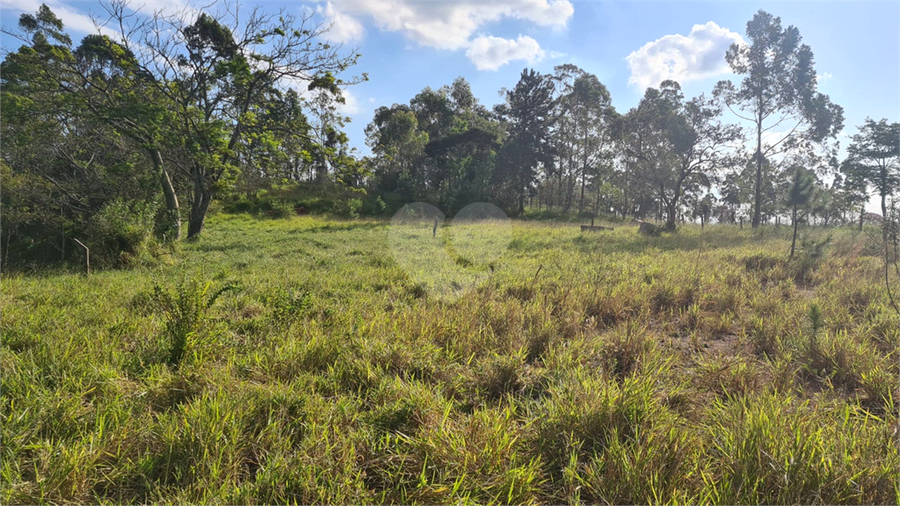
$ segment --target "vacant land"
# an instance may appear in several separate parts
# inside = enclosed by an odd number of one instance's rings
[[[639,236],[633,227],[582,235],[577,226],[513,222],[505,254],[486,265],[450,247],[452,264],[478,273],[476,283],[452,285],[452,297],[432,286],[436,279],[412,279],[392,250],[387,221],[336,222],[310,217],[265,221],[242,216],[216,216],[200,242],[183,244],[160,264],[120,271],[5,276],[2,285],[2,503],[631,503],[898,503],[898,317],[889,310],[880,277],[878,250],[867,235],[838,229],[821,256],[809,249],[788,262],[789,229],[753,231],[724,226],[689,228],[656,239]],[[434,239],[449,241],[446,227]]]

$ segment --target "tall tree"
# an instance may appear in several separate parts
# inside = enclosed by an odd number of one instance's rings
[[[119,132],[105,117],[109,110],[95,111],[95,96],[70,92],[92,80],[100,83],[105,79],[132,79],[124,72],[109,73],[109,57],[128,58],[125,53],[98,58],[98,54],[71,50],[71,40],[63,31],[64,25],[45,4],[34,14],[22,14],[17,35],[25,44],[16,51],[8,53],[0,66],[2,81],[1,106],[4,170],[2,226],[5,233],[7,260],[10,249],[15,249],[20,259],[49,260],[54,248],[62,260],[72,257],[71,237],[91,243],[96,260],[112,260],[115,264],[151,235],[157,203],[153,172],[134,139]],[[133,234],[124,230],[132,225],[131,218],[137,218],[141,225]],[[114,227],[107,218],[116,213],[118,221]],[[18,242],[10,248],[14,235]],[[141,111],[137,103],[132,111]]]
[[[570,64],[555,67],[554,81],[559,89],[559,96],[556,101],[556,111],[557,121],[554,133],[559,162],[558,181],[563,182],[563,175],[567,179],[563,199],[563,206],[566,211],[573,203],[576,185],[581,186],[578,204],[579,212],[585,208],[585,190],[589,180],[600,175],[600,170],[611,155],[609,151],[612,139],[610,125],[617,118],[607,89],[596,76]]]
[[[372,150],[375,156],[372,160],[377,188],[382,191],[399,193],[401,198],[406,201],[411,201],[419,197],[422,191],[422,182],[424,178],[421,172],[420,162],[424,155],[424,148],[428,140],[428,133],[419,131],[417,116],[408,106],[396,104],[389,108],[380,106],[376,111],[373,120],[366,128],[367,144]]]
[[[891,290],[890,271],[889,267],[891,263],[898,266],[897,259],[891,260],[891,243],[897,244],[896,238],[892,241],[892,234],[896,234],[897,218],[888,214],[887,197],[894,194],[900,186],[900,123],[888,123],[885,118],[877,122],[867,118],[863,126],[859,128],[859,133],[853,136],[853,141],[848,149],[851,164],[855,167],[854,171],[859,178],[875,187],[880,197],[882,216],[882,238],[884,269],[884,279],[890,302],[899,313],[900,310]]]
[[[209,10],[195,14],[187,11],[170,15],[156,14],[143,18],[132,17],[124,1],[114,0],[108,7],[111,22],[122,34],[122,46],[133,55],[136,69],[149,77],[159,94],[167,100],[188,157],[179,167],[189,176],[192,185],[188,237],[197,237],[202,232],[208,207],[214,193],[233,177],[237,169],[237,147],[255,118],[252,108],[269,97],[272,89],[285,86],[287,82],[306,83],[310,91],[324,89],[337,98],[344,82],[334,76],[355,64],[359,54],[344,55],[320,38],[328,28],[314,22],[312,12],[306,12],[298,18],[285,12],[271,14],[254,7],[247,18],[240,17],[238,9],[221,4],[218,11]]]
[[[867,175],[866,167],[860,164],[852,158],[849,157],[841,163],[840,168],[839,181],[834,182],[840,185],[840,192],[842,200],[847,208],[855,210],[858,209],[858,230],[862,232],[865,214],[865,208],[869,198]]]
[[[678,83],[664,80],[659,89],[648,88],[638,107],[626,114],[622,138],[626,154],[632,157],[664,206],[666,218],[666,229],[675,229],[679,203],[686,189],[710,188],[715,172],[733,163],[726,152],[740,136],[740,130],[732,125],[725,125],[717,120],[722,111],[714,102],[701,96],[685,102]]]
[[[92,120],[106,123],[118,133],[132,140],[144,150],[156,170],[167,210],[164,228],[170,239],[177,240],[181,234],[180,205],[168,166],[163,156],[164,152],[172,147],[169,141],[173,136],[171,126],[173,118],[164,98],[153,84],[151,75],[139,70],[133,53],[126,47],[104,35],[88,35],[74,52],[75,65],[69,68],[67,78],[60,83],[65,93],[84,103]]]
[[[726,54],[726,60],[734,73],[745,76],[737,88],[729,81],[721,81],[716,85],[715,94],[723,98],[728,107],[740,118],[752,123],[756,134],[756,146],[753,159],[756,165],[752,226],[757,228],[761,221],[763,202],[763,166],[768,159],[793,148],[810,146],[836,136],[843,126],[843,110],[826,96],[816,91],[816,75],[813,65],[813,54],[809,46],[802,44],[799,30],[793,26],[782,28],[781,19],[761,10],[747,24],[746,32],[751,44],[732,44]],[[766,132],[773,135],[771,142],[763,138]]]
[[[532,190],[540,167],[552,164],[555,150],[552,145],[551,130],[555,119],[553,113],[553,84],[549,77],[530,69],[524,69],[514,89],[505,92],[505,103],[496,106],[496,112],[508,125],[508,139],[499,152],[495,176],[495,188],[499,188],[501,201],[517,209],[519,214],[524,212],[525,200]]]
[[[880,198],[882,216],[886,219],[888,215],[887,202],[887,197],[893,195],[900,186],[900,123],[888,123],[886,118],[876,122],[868,117],[863,126],[859,127],[859,132],[852,137],[852,142],[848,148],[848,163],[852,170],[860,179],[875,188]]]

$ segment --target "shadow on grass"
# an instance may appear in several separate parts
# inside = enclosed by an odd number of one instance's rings
[[[639,253],[651,248],[662,251],[691,251],[715,249],[733,249],[773,239],[790,240],[790,227],[765,226],[756,230],[729,225],[710,225],[703,229],[691,227],[683,227],[673,232],[664,232],[660,237],[650,237],[639,235],[636,226],[618,227],[616,235],[604,236],[602,232],[593,232],[585,233],[574,238],[572,242],[584,252],[600,250],[606,252]]]
[[[294,230],[290,233],[324,232],[350,231],[355,230],[374,230],[387,227],[390,223],[387,221],[371,221],[359,222],[347,221],[349,222],[330,223],[314,227]]]

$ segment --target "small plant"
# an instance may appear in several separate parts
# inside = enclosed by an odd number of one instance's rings
[[[812,329],[812,335],[814,339],[817,335],[819,330],[823,326],[824,322],[822,311],[817,303],[811,303],[809,306],[808,315]]]
[[[825,239],[819,240],[812,238],[803,239],[801,243],[802,253],[796,263],[794,274],[794,279],[797,284],[810,284],[813,280],[812,275],[817,270],[823,259],[826,247],[831,241],[832,236],[828,235]]]
[[[211,282],[203,283],[195,276],[180,283],[174,291],[167,290],[157,285],[154,289],[154,293],[157,304],[162,310],[166,318],[165,330],[169,343],[168,364],[174,367],[178,367],[184,357],[185,353],[195,345],[199,334],[208,318],[208,311],[223,294],[237,290],[238,286],[232,282],[210,293]]]

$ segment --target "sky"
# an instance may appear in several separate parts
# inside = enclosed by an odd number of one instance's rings
[[[814,55],[819,90],[844,108],[844,129],[838,139],[844,149],[867,117],[900,122],[900,1],[862,1],[722,2],[529,0],[338,0],[290,2],[269,0],[254,3],[273,11],[310,12],[331,28],[327,35],[332,43],[363,55],[345,77],[366,72],[370,80],[346,89],[343,112],[352,119],[345,131],[360,155],[370,154],[363,132],[377,107],[407,102],[425,87],[438,88],[461,76],[467,79],[480,102],[489,107],[502,101],[499,90],[514,87],[525,67],[549,74],[557,64],[572,63],[597,76],[609,89],[614,107],[623,113],[636,106],[646,88],[666,79],[678,80],[687,98],[710,93],[718,80],[734,78],[723,58],[730,44],[744,41],[747,22],[761,9],[781,18],[782,26],[795,25]],[[102,16],[105,12],[98,0],[44,0],[62,18],[75,41],[94,30],[90,15]],[[0,0],[0,20],[5,28],[13,27],[21,12],[36,12],[41,0]],[[130,7],[148,11],[184,6],[183,0],[131,0]],[[3,45],[7,49],[16,42],[4,36]],[[726,121],[741,121],[726,111]],[[255,2],[240,2],[242,10]]]

